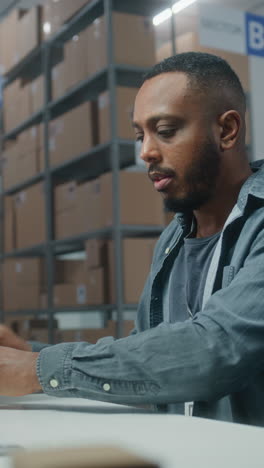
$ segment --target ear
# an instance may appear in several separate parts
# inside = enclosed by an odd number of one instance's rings
[[[220,146],[222,151],[226,151],[234,147],[237,141],[240,130],[242,126],[242,121],[241,117],[237,111],[233,110],[229,110],[223,114],[219,117],[220,133]]]

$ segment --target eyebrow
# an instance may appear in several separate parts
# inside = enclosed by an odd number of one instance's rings
[[[158,121],[163,119],[166,120],[172,120],[175,122],[182,122],[183,120],[183,118],[172,114],[160,113],[162,114],[154,115],[148,118],[146,123],[148,124],[152,124],[158,122]],[[141,127],[137,122],[133,121],[132,122],[132,126],[137,129],[140,129]]]

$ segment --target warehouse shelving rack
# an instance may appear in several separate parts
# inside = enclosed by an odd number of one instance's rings
[[[23,77],[31,79],[40,75],[44,75],[44,107],[11,131],[3,136],[3,141],[13,139],[22,131],[43,121],[44,128],[45,170],[33,177],[2,192],[2,196],[13,194],[42,180],[45,184],[46,228],[46,243],[0,255],[2,259],[14,257],[40,256],[45,257],[47,269],[47,309],[8,312],[8,316],[39,315],[48,317],[49,329],[49,341],[53,343],[53,319],[55,313],[64,312],[100,311],[105,312],[117,311],[117,337],[122,337],[123,311],[136,309],[136,304],[123,304],[122,267],[122,255],[121,242],[123,237],[134,236],[160,235],[163,226],[125,226],[120,224],[119,199],[119,170],[134,163],[134,142],[117,138],[116,100],[115,91],[117,86],[138,86],[145,71],[143,68],[114,63],[112,12],[114,11],[151,16],[172,5],[173,1],[163,0],[93,0],[84,7],[50,39],[42,43],[6,74],[4,86],[8,86],[14,79]],[[90,238],[112,238],[114,242],[115,262],[116,303],[99,306],[53,307],[54,256],[84,249],[84,241]],[[103,229],[60,240],[53,240],[53,185],[84,174],[87,181],[109,170],[113,173],[113,214],[114,220],[112,228]],[[107,144],[99,145],[67,162],[50,168],[49,153],[49,121],[89,99],[93,99],[106,89],[110,93],[110,120],[111,140]],[[61,60],[61,50],[64,43],[85,28],[93,21],[105,14],[107,29],[107,67],[73,87],[66,94],[55,101],[51,101],[51,68]],[[171,19],[171,34],[172,50],[174,53],[175,36],[174,23]],[[5,317],[2,310],[0,320]]]

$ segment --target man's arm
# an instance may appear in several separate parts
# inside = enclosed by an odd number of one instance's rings
[[[39,354],[0,346],[0,394],[7,396],[20,396],[33,393],[42,390],[36,374],[36,362]]]

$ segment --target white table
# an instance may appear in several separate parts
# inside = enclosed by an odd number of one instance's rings
[[[68,447],[96,444],[109,444],[129,449],[138,454],[160,463],[162,468],[252,468],[264,468],[264,429],[227,423],[217,422],[196,418],[190,418],[182,416],[136,413],[134,409],[125,406],[80,399],[61,399],[39,394],[18,398],[0,397],[0,445],[19,445],[29,449]],[[0,468],[8,468],[12,465],[9,457],[0,457]]]

